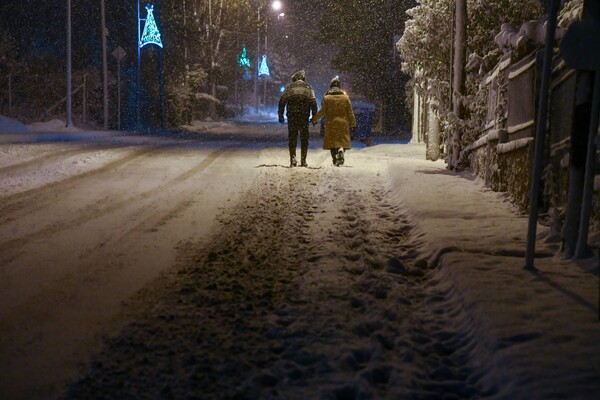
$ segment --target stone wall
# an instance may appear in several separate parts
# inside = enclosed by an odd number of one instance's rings
[[[513,202],[522,212],[527,212],[529,207],[529,198],[531,175],[534,153],[534,142],[533,138],[525,138],[497,145],[498,163],[499,186],[509,192]]]

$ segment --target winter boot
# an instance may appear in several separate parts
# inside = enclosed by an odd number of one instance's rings
[[[337,152],[336,158],[337,160],[337,166],[340,166],[344,164],[344,150],[343,148],[339,148]]]
[[[337,149],[331,148],[330,151],[332,157],[332,161],[334,166],[339,166],[337,158]]]
[[[290,167],[296,167],[297,165],[297,160],[295,155],[292,155],[290,158]]]
[[[306,164],[307,150],[306,148],[302,148],[301,151],[301,166],[304,167],[308,167],[307,162]]]

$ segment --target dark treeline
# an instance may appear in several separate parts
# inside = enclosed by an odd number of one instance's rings
[[[179,125],[208,116],[227,116],[243,107],[240,92],[250,99],[254,90],[253,80],[244,80],[244,71],[236,64],[243,45],[253,65],[249,72],[252,79],[259,56],[264,52],[265,35],[268,31],[268,55],[272,75],[266,83],[260,81],[259,93],[271,104],[276,100],[278,87],[286,82],[294,69],[319,64],[323,70],[334,69],[347,75],[353,93],[363,96],[381,107],[388,132],[407,125],[403,101],[405,78],[400,72],[399,61],[394,55],[394,38],[402,32],[405,11],[414,1],[363,0],[354,2],[350,8],[343,0],[305,0],[301,2],[284,2],[285,18],[280,18],[271,10],[267,1],[253,0],[152,0],[164,45],[163,51],[169,125]],[[0,96],[0,112],[26,121],[52,116],[61,116],[64,104],[51,109],[66,95],[66,51],[67,1],[51,2],[39,0],[0,3],[0,91],[11,96]],[[101,0],[71,1],[72,23],[73,88],[79,88],[86,80],[86,121],[82,120],[84,110],[80,91],[73,95],[74,117],[76,124],[102,124],[102,77]],[[121,64],[122,96],[122,125],[132,128],[135,123],[137,48],[137,0],[119,1],[105,0],[111,127],[116,125],[117,61],[111,54],[119,46],[127,53]],[[160,52],[154,45],[142,48],[142,95],[144,118],[155,124]],[[327,76],[323,75],[315,83],[320,90]],[[146,17],[145,2],[140,2],[142,18]],[[317,79],[316,72],[308,77]]]

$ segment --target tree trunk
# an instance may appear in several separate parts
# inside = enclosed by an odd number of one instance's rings
[[[413,88],[413,105],[412,132],[412,136],[411,143],[422,143],[421,130],[420,118],[421,116],[421,109],[420,107],[421,103],[421,99],[417,91],[416,87]]]
[[[223,12],[223,0],[219,1],[218,11],[215,19],[214,26],[218,27],[218,34],[215,41],[214,35],[211,35],[211,40],[209,41],[211,48],[211,94],[215,99],[217,96],[217,78],[218,60],[220,51],[220,47],[223,34],[223,30],[221,25]],[[214,101],[210,101],[209,111],[212,117],[216,115],[216,105]],[[209,24],[213,27],[212,6],[212,1],[209,1]]]
[[[427,159],[433,161],[439,160],[440,154],[440,124],[438,116],[433,103],[431,99],[427,102],[428,110],[428,133],[429,131],[427,146]]]
[[[454,59],[453,78],[453,112],[457,118],[464,119],[464,108],[460,97],[464,95],[465,87],[465,75],[466,41],[467,9],[467,0],[456,0],[455,11]],[[460,130],[455,128],[449,133],[448,154],[448,165],[451,170],[457,167],[461,145],[461,134]]]

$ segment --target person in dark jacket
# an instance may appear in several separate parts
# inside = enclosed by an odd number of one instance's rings
[[[307,167],[306,157],[307,157],[309,134],[309,118],[317,113],[317,104],[315,95],[313,89],[305,81],[305,71],[301,70],[292,75],[292,82],[288,84],[282,94],[279,102],[278,111],[279,122],[284,124],[284,111],[287,106],[288,129],[290,164],[291,168],[297,166],[296,151],[298,136],[300,136],[301,150],[301,166]]]

